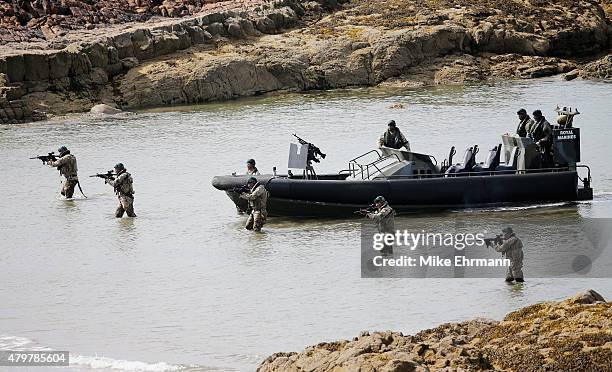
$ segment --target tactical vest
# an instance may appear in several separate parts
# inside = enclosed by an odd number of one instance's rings
[[[249,201],[250,207],[253,211],[266,212],[267,205],[268,193],[264,186],[258,183],[252,190],[252,194],[256,195],[255,199]]]
[[[114,189],[116,194],[120,196],[124,196],[133,197],[134,192],[133,185],[133,179],[128,172],[122,172],[117,178],[114,184]]]
[[[69,154],[62,156],[59,160],[60,165],[58,167],[59,173],[67,178],[67,179],[76,178],[78,171],[76,158],[73,154]]]
[[[384,134],[384,146],[392,148],[397,149],[401,148],[403,145],[403,143],[401,143],[401,135],[399,129],[396,129],[395,133],[391,133],[387,130]]]

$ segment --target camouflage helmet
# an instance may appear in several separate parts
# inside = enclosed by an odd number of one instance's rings
[[[385,203],[386,201],[386,199],[382,196],[377,196],[374,200],[375,205],[377,203]]]
[[[518,113],[516,114],[521,115],[527,115],[527,113],[526,109],[522,108],[516,112]]]
[[[247,180],[247,184],[256,183],[258,182],[256,178],[255,177],[251,177]]]
[[[67,147],[66,146],[62,146],[58,148],[58,153],[61,155],[69,151]]]
[[[505,234],[511,234],[513,233],[513,229],[512,228],[508,226],[501,230]]]
[[[256,163],[254,159],[248,159],[246,163],[248,164],[252,164],[250,165],[255,166]]]
[[[119,170],[124,170],[125,168],[123,164],[121,163],[117,163],[114,167],[114,169]]]
[[[395,120],[391,120],[388,122],[388,126],[391,127],[396,127],[396,123]]]
[[[541,111],[542,110],[536,109],[538,110],[533,111],[532,115],[535,117],[542,117],[543,115]]]

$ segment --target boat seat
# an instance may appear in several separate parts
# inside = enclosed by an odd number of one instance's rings
[[[473,172],[480,172],[493,171],[500,165],[500,161],[501,151],[502,145],[500,144],[490,150],[486,161],[475,166],[474,165]]]
[[[470,172],[475,164],[475,158],[478,151],[478,146],[477,145],[468,148],[465,152],[463,163],[450,166],[446,171],[445,174],[450,174],[463,173]]]
[[[495,168],[496,171],[500,171],[504,173],[513,173],[517,168],[518,159],[520,152],[520,148],[516,147],[515,146],[512,150],[509,163],[500,165]],[[508,172],[503,172],[503,171],[507,171]]]
[[[439,173],[446,173],[447,170],[452,166],[452,162],[453,158],[456,153],[455,147],[453,146],[452,146],[449,152],[449,154],[448,159],[444,159],[444,160],[441,165],[439,171]]]

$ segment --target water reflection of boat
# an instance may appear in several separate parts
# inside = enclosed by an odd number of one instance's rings
[[[490,150],[486,160],[480,164],[476,162],[477,146],[467,149],[462,163],[453,164],[454,147],[441,165],[430,155],[385,148],[370,151],[349,161],[348,168],[335,174],[316,175],[311,171],[305,171],[300,175],[263,175],[256,178],[269,190],[268,213],[273,216],[349,216],[356,210],[370,204],[377,195],[383,195],[399,213],[432,210],[499,206],[526,203],[533,204],[589,200],[593,198],[589,166],[576,164],[580,161],[580,147],[579,128],[553,129],[555,166],[542,168],[540,153],[535,143],[529,138],[502,136],[503,143]],[[231,189],[245,184],[248,176],[215,176],[212,183],[215,188],[225,191],[239,209],[246,210],[246,203]]]

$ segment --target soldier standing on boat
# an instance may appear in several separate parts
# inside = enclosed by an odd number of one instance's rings
[[[260,232],[267,219],[267,206],[268,192],[263,185],[260,184],[255,177],[250,177],[247,182],[247,186],[250,192],[241,193],[240,198],[247,200],[249,203],[250,214],[247,220],[245,227],[248,230],[253,230],[257,232]]]
[[[114,215],[118,218],[121,218],[125,212],[128,217],[136,217],[133,206],[134,198],[133,179],[130,173],[128,173],[125,167],[122,163],[117,163],[114,168],[116,174],[116,178],[106,178],[105,182],[113,187],[116,194],[118,196],[119,204]]]
[[[61,175],[65,177],[60,193],[67,198],[72,198],[75,188],[79,182],[78,175],[77,161],[75,156],[70,153],[66,146],[62,146],[58,149],[59,157],[56,161],[48,160],[47,164],[58,169]]]
[[[535,110],[533,113],[534,122],[529,132],[529,135],[539,147],[542,159],[543,167],[547,167],[552,166],[552,129],[550,124],[542,114],[541,110]]]
[[[388,124],[388,130],[384,132],[381,136],[378,141],[378,147],[384,147],[382,146],[398,149],[405,147],[407,151],[410,151],[409,143],[403,134],[397,126],[395,121],[391,120]]]
[[[374,210],[366,214],[366,217],[373,220],[376,224],[378,232],[385,234],[395,234],[395,228],[394,219],[395,213],[392,207],[391,207],[383,196],[377,196],[374,200],[373,204]],[[386,246],[380,251],[383,253],[391,253],[393,248],[392,246]]]
[[[246,163],[247,167],[247,171],[246,174],[249,175],[260,175],[260,174],[256,166],[256,163],[254,159],[248,159]]]
[[[495,250],[502,253],[505,257],[510,260],[510,265],[508,268],[505,281],[510,282],[516,281],[517,283],[524,282],[524,278],[522,270],[523,264],[523,246],[522,242],[514,233],[512,227],[507,227],[502,230],[504,236],[501,244],[495,244]]]
[[[533,121],[524,108],[521,108],[517,113],[519,121],[519,124],[517,128],[516,133],[519,137],[527,137],[528,134],[530,129],[534,122]]]

